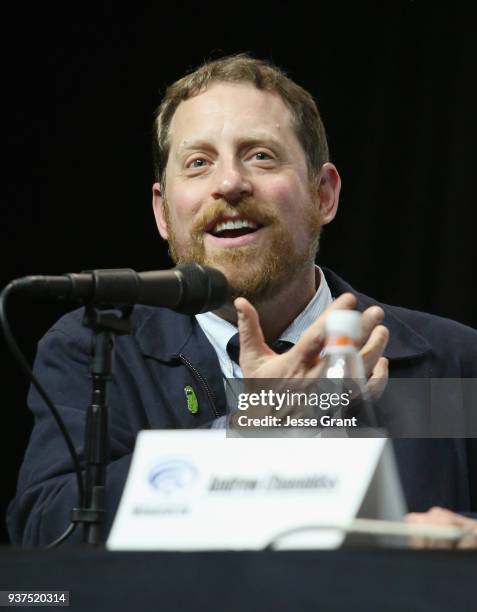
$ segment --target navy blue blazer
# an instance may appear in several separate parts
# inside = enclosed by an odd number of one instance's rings
[[[107,509],[106,534],[110,528],[125,482],[137,434],[141,429],[205,427],[225,411],[225,397],[223,381],[216,353],[194,318],[164,309],[140,306],[133,308],[133,334],[116,338],[114,378],[109,387],[110,424],[110,463],[107,469]],[[27,400],[36,420],[20,473],[17,493],[8,510],[7,523],[12,542],[30,546],[45,545],[60,535],[70,522],[70,511],[77,503],[76,481],[69,456],[56,424],[36,391],[31,389]],[[477,332],[453,321],[406,309],[380,304],[383,308],[390,338],[385,354],[390,360],[390,376],[406,378],[477,378]],[[461,512],[477,511],[477,440],[443,439],[396,439],[393,443],[409,511],[424,511],[435,504]],[[65,315],[48,331],[39,344],[34,370],[63,417],[78,451],[82,457],[86,406],[90,403],[91,384],[88,372],[91,331],[82,325],[82,309]],[[324,270],[333,296],[351,290],[357,297],[360,311],[378,302],[355,291],[331,271]],[[195,415],[188,410],[184,388],[188,384],[196,391],[200,409]],[[80,533],[75,533],[72,540],[78,540]]]

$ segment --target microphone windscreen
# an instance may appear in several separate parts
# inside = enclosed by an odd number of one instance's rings
[[[184,314],[195,314],[209,311],[217,309],[225,303],[229,296],[229,288],[227,280],[223,273],[214,268],[192,264],[184,264],[176,267],[175,269],[182,276],[183,282],[183,293],[182,298],[179,303],[173,309]]]

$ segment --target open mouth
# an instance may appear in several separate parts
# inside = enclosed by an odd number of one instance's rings
[[[212,225],[208,230],[209,233],[216,238],[222,239],[220,238],[228,239],[239,238],[254,233],[262,227],[259,223],[246,219],[222,219]]]

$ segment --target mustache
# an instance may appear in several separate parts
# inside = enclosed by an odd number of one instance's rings
[[[201,212],[192,225],[191,230],[194,233],[202,233],[208,229],[216,220],[222,217],[233,217],[239,215],[255,222],[261,225],[270,225],[278,221],[277,215],[267,206],[253,198],[242,199],[239,204],[235,205],[230,204],[224,200],[218,200],[212,203]]]

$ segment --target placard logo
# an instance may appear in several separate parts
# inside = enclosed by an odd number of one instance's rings
[[[172,458],[160,462],[151,469],[148,476],[148,481],[151,486],[162,494],[169,495],[189,489],[194,485],[198,478],[199,473],[196,467],[189,461],[182,458]]]

